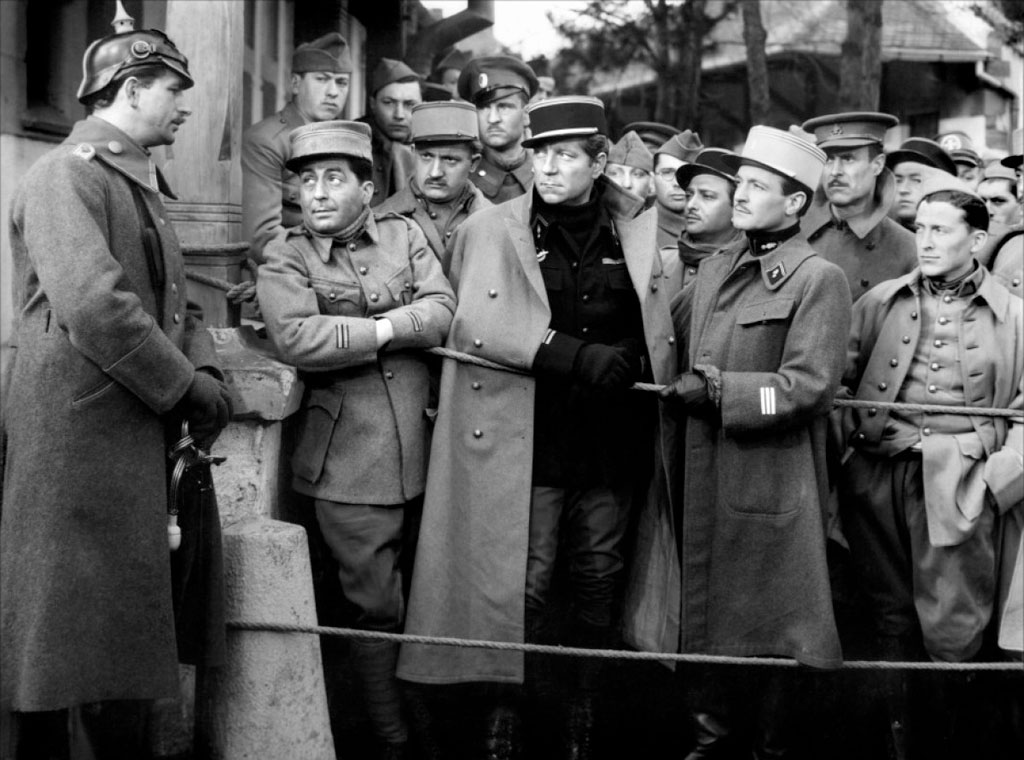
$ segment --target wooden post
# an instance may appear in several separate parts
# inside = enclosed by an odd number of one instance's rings
[[[221,279],[238,282],[245,254],[215,250],[216,244],[238,243],[241,239],[241,138],[243,127],[242,103],[244,56],[244,3],[227,0],[210,0],[200,3],[183,0],[168,0],[166,8],[166,32],[187,57],[195,85],[185,95],[192,113],[173,145],[165,149],[165,173],[179,200],[167,202],[169,215],[184,247],[202,246],[204,251],[185,254],[187,268]],[[228,327],[238,325],[238,310],[230,308],[222,291],[190,281],[190,296],[201,304],[208,326]]]

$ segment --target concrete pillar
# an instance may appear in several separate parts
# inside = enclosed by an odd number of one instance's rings
[[[220,760],[271,758],[300,758],[332,760],[335,756],[322,669],[319,637],[307,634],[228,630],[226,666],[206,671],[201,677],[197,706],[197,756]],[[316,625],[316,615],[306,534],[300,526],[251,516],[224,528],[224,550],[228,619]]]

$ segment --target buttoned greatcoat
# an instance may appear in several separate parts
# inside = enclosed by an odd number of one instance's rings
[[[285,163],[290,153],[289,135],[292,130],[305,124],[305,120],[293,102],[289,102],[282,110],[249,127],[243,135],[242,146],[242,180],[243,192],[242,205],[243,237],[250,242],[250,257],[257,263],[264,261],[264,249],[271,240],[302,221],[299,197],[299,179],[295,173],[286,168]]]
[[[1004,450],[1008,435],[1021,436],[1021,424],[1010,424],[1005,417],[969,416],[972,431],[955,434],[930,434],[928,424],[935,426],[937,418],[921,416],[921,438],[926,516],[933,546],[955,546],[971,534],[986,504],[986,488],[1002,512],[1016,505],[1002,496],[1024,475],[1015,447]],[[953,366],[937,368],[936,381],[944,388],[955,384],[942,373],[959,372],[967,406],[1024,409],[1021,378],[1024,371],[1024,335],[1021,300],[1008,292],[995,276],[984,270],[983,279],[956,327],[959,353]],[[855,391],[858,400],[886,402],[896,401],[915,356],[921,333],[921,270],[873,288],[854,308],[844,384]],[[846,409],[845,418],[848,442],[860,449],[878,451],[891,418],[888,410]]]
[[[269,335],[281,359],[300,368],[308,388],[303,403],[303,417],[292,461],[294,489],[315,498],[350,504],[401,505],[422,493],[425,477],[425,449],[427,440],[428,368],[422,349],[443,344],[455,307],[454,294],[419,226],[396,214],[372,214],[362,234],[346,245],[310,233],[301,224],[267,247],[267,262],[260,267],[257,288]],[[377,350],[375,322],[386,317],[394,326],[394,337],[384,349]]]
[[[446,360],[442,372],[438,415],[433,435],[429,474],[406,625],[407,633],[514,642],[523,642],[528,534],[531,492],[535,382],[533,377]],[[530,224],[532,193],[473,215],[457,230],[451,275],[459,300],[447,347],[527,371],[548,331],[551,313]],[[603,197],[610,207],[629,273],[638,296],[655,382],[669,381],[677,361],[660,261],[656,251],[654,212],[639,213],[643,202],[602,179],[608,185]],[[407,644],[402,647],[398,671],[400,678],[427,683],[482,681],[523,682],[523,653]],[[657,465],[649,498],[667,513],[666,468],[671,464],[672,425],[662,417],[658,425]]]
[[[662,537],[648,542],[659,555],[646,551],[637,555],[627,598],[626,638],[640,648],[738,656],[779,655],[818,667],[834,667],[842,660],[833,616],[825,551],[825,512],[828,489],[825,456],[827,417],[843,370],[845,341],[850,321],[850,295],[842,270],[816,256],[806,242],[796,236],[755,260],[744,251],[703,259],[694,286],[683,291],[683,308],[690,311],[690,334],[682,337],[689,367],[707,363],[722,370],[721,419],[689,417],[686,421],[683,447],[682,562],[680,582],[675,540],[665,541],[673,526],[651,522],[667,516],[643,513],[639,535]]]
[[[895,198],[895,180],[891,171],[886,167],[877,179],[871,209],[867,215],[839,223],[834,219],[831,207],[821,186],[816,190],[813,202],[802,223],[808,241],[820,257],[839,266],[847,276],[853,300],[857,301],[867,290],[881,282],[908,274],[917,264],[915,235],[887,216]]]
[[[167,698],[179,692],[167,537],[166,414],[188,389],[196,366],[214,365],[211,337],[187,312],[183,261],[158,191],[169,192],[146,153],[124,133],[96,116],[78,122],[67,140],[33,165],[12,199],[10,235],[13,257],[14,361],[7,399],[8,445],[0,536],[0,630],[4,708],[25,711],[52,710],[99,700]],[[138,188],[158,234],[162,250],[163,286],[154,287],[143,243],[142,227],[131,187]]]
[[[475,185],[469,184],[470,192],[449,217],[444,229],[440,229],[436,222],[437,214],[430,210],[431,202],[414,191],[412,182],[408,187],[404,188],[386,200],[376,208],[377,213],[393,212],[412,219],[423,231],[431,248],[441,263],[445,272],[449,270],[454,243],[454,233],[458,226],[470,215],[493,204],[487,200]]]

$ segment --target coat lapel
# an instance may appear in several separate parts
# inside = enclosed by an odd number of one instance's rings
[[[547,294],[537,259],[537,251],[527,222],[529,215],[530,194],[525,194],[508,202],[509,213],[504,220],[512,244],[524,273],[528,281],[537,293],[542,302],[547,306],[548,302]]]

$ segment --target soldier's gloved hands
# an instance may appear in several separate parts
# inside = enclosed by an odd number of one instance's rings
[[[615,343],[615,347],[620,347],[626,350],[626,357],[629,364],[630,372],[630,383],[639,381],[642,379],[644,368],[645,346],[638,340],[631,338]]]
[[[664,400],[679,406],[688,414],[695,416],[700,416],[712,412],[715,408],[711,399],[707,381],[704,375],[694,372],[685,372],[676,377],[672,382],[659,391],[659,396]]]
[[[199,370],[194,373],[193,381],[180,401],[176,404],[174,411],[189,423],[189,434],[205,448],[209,448],[220,432],[227,424],[231,417],[233,409],[232,397],[226,384],[206,372]]]
[[[628,388],[632,383],[630,351],[627,347],[593,343],[584,345],[578,352],[573,363],[573,375],[584,385],[603,390],[616,390]]]

